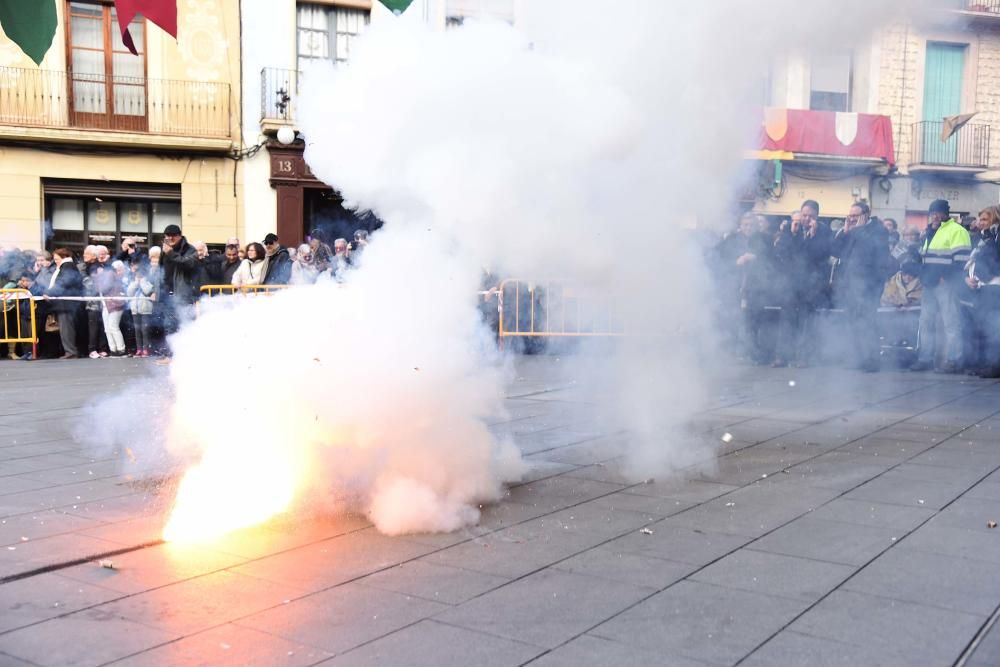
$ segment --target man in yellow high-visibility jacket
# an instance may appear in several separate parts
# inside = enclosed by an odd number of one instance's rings
[[[939,316],[944,335],[944,364],[936,370],[940,372],[956,372],[961,369],[963,347],[962,332],[962,322],[957,290],[962,281],[962,271],[971,254],[971,244],[969,232],[958,223],[950,219],[950,207],[947,201],[938,199],[932,202],[929,208],[929,220],[925,239],[921,249],[922,267],[921,278],[924,288],[919,325],[919,338],[918,361],[910,368],[917,371],[928,370],[934,366],[934,356],[938,337],[937,323]]]

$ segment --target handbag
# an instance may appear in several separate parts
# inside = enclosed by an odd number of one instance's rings
[[[44,325],[44,330],[46,333],[50,333],[59,331],[59,327],[57,319],[55,315],[51,313],[47,315]]]

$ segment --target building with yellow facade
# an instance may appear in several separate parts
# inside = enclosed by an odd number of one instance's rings
[[[139,55],[130,54],[122,43],[112,3],[99,0],[58,0],[58,30],[41,66],[37,66],[0,32],[0,245],[34,249],[64,246],[78,250],[91,243],[117,247],[124,236],[138,236],[143,245],[159,244],[166,224],[180,224],[188,239],[219,243],[244,231],[241,161],[240,2],[229,0],[179,0],[177,41],[140,17],[129,27]]]

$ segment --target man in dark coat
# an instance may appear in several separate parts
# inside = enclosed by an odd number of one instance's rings
[[[809,221],[803,223],[803,235],[800,260],[803,273],[800,277],[801,317],[802,317],[798,365],[806,366],[817,361],[818,347],[812,342],[818,338],[818,310],[831,307],[830,289],[832,233],[827,225],[819,221],[816,217],[803,214],[802,218]]]
[[[843,302],[852,330],[854,344],[858,354],[859,369],[865,372],[876,372],[880,371],[879,356],[879,338],[876,317],[880,298],[885,282],[892,272],[892,259],[889,253],[888,233],[883,225],[870,217],[870,207],[864,202],[859,202],[852,206],[846,219],[844,228],[834,237],[831,253],[841,261],[837,273]]]
[[[199,268],[199,262],[196,250],[182,234],[179,226],[172,224],[165,227],[161,261],[162,269],[162,280],[161,297],[167,303],[164,311],[166,319],[165,326],[168,332],[176,331],[181,320],[189,317],[191,308],[198,296],[197,276]]]
[[[57,267],[50,284],[45,290],[44,295],[48,297],[79,297],[83,295],[83,281],[79,271],[73,262],[72,254],[68,249],[60,248],[52,254]],[[83,304],[81,302],[56,300],[52,304],[52,310],[56,313],[64,353],[62,359],[78,358],[79,354],[76,339],[76,320]]]
[[[727,237],[716,249],[720,264],[718,271],[720,286],[726,299],[736,298],[742,312],[745,352],[751,362],[761,365],[773,362],[773,345],[767,329],[765,307],[773,304],[775,295],[771,283],[773,271],[773,239],[771,235],[757,230],[755,215],[747,213],[740,220],[738,232]]]
[[[287,249],[281,246],[277,235],[270,233],[265,236],[263,243],[265,250],[267,263],[263,285],[286,285],[290,282],[292,263]]]
[[[227,240],[224,252],[221,270],[220,284],[224,285],[228,285],[232,284],[233,277],[240,265],[242,261],[239,256],[240,246],[238,238],[233,237]]]
[[[208,285],[218,285],[222,284],[222,277],[224,257],[220,254],[210,252],[206,243],[199,241],[194,244],[198,260],[198,268],[195,281],[200,294],[201,287]]]

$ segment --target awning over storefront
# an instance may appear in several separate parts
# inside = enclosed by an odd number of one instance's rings
[[[765,155],[779,153],[826,155],[858,159],[879,159],[890,165],[895,163],[891,118],[881,115],[774,108],[765,108],[762,112],[760,132],[753,149]]]

